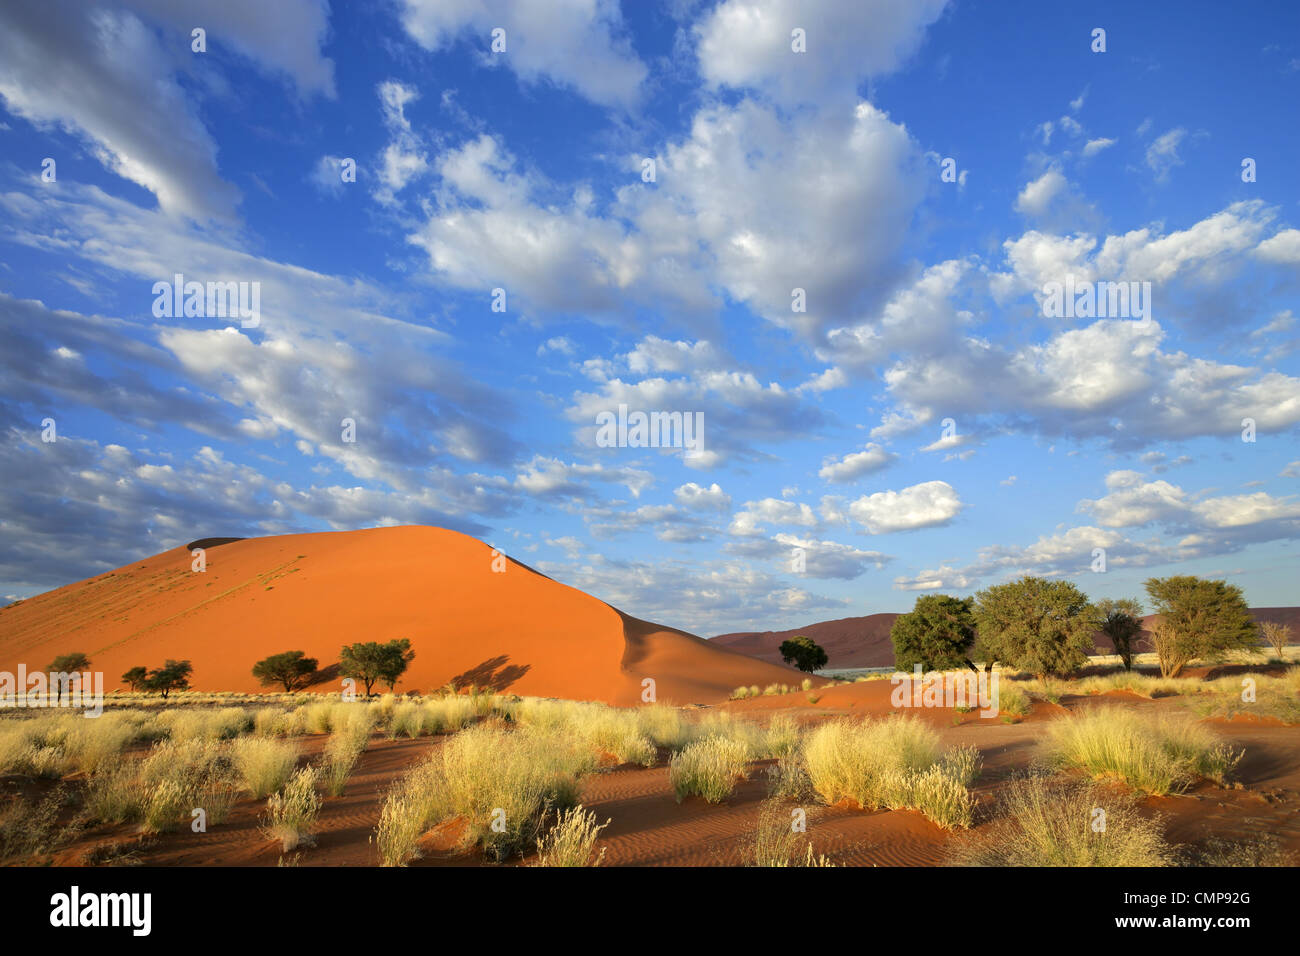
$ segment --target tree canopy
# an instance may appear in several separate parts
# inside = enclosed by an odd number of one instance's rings
[[[782,642],[779,649],[783,660],[788,664],[792,664],[800,670],[809,673],[825,666],[828,661],[828,656],[824,649],[807,636],[800,635]]]
[[[941,594],[919,596],[912,611],[899,616],[893,623],[891,634],[895,655],[895,667],[902,671],[911,671],[918,663],[925,671],[950,669],[967,663],[976,635],[972,598],[961,599]]]
[[[264,685],[281,684],[287,693],[308,685],[318,669],[318,661],[313,658],[306,658],[302,650],[294,650],[272,655],[256,663],[252,669],[252,674]]]
[[[1026,576],[1016,581],[988,588],[977,593],[973,612],[978,632],[976,654],[991,663],[995,661],[1032,673],[1041,678],[1051,675],[1068,675],[1083,666],[1094,647],[1095,612],[1086,595],[1071,582]]]
[[[408,639],[397,639],[385,643],[373,642],[360,642],[342,647],[340,662],[340,673],[345,677],[350,677],[364,683],[366,695],[370,696],[374,684],[381,681],[393,689],[415,656]]]

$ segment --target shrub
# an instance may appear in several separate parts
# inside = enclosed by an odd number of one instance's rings
[[[466,823],[465,839],[499,860],[535,841],[544,813],[576,805],[579,777],[595,768],[594,754],[568,736],[524,726],[513,732],[487,724],[479,724],[454,736],[391,790],[380,824],[381,857],[390,865],[400,865],[414,848],[414,839],[432,824],[458,818]]]
[[[281,788],[293,773],[299,756],[299,748],[297,743],[266,738],[240,738],[231,744],[231,754],[234,765],[245,786],[256,799],[265,798]]]
[[[558,812],[556,821],[544,838],[537,841],[538,856],[535,865],[541,867],[574,867],[599,866],[604,859],[604,849],[593,859],[594,844],[601,831],[610,824],[610,820],[598,825],[594,811],[584,811],[582,805]]]
[[[806,739],[801,756],[813,790],[828,805],[847,799],[866,809],[915,809],[945,828],[970,826],[974,800],[966,790],[979,771],[978,753],[970,747],[944,753],[936,732],[913,715],[892,715],[881,720],[835,721],[821,725]]]
[[[302,845],[312,845],[314,841],[312,837],[314,825],[322,802],[315,789],[317,769],[309,766],[298,770],[279,793],[272,794],[268,800],[266,820],[264,831],[268,837],[281,841],[282,852],[289,852]]]
[[[1123,866],[1162,866],[1170,864],[1173,855],[1163,839],[1158,823],[1141,816],[1132,797],[1118,796],[1102,787],[1082,781],[1054,779],[1038,775],[1015,780],[1004,789],[999,802],[1000,815],[982,838],[956,845],[949,862],[966,866]],[[1104,811],[1104,829],[1098,829],[1098,810]]]
[[[1058,768],[1078,769],[1094,777],[1118,779],[1132,787],[1158,796],[1181,791],[1201,777],[1223,784],[1243,754],[1223,744],[1209,729],[1188,719],[1170,716],[1152,718],[1115,707],[1096,707],[1079,714],[1059,718],[1048,725],[1044,747],[1049,764]]]
[[[669,780],[679,803],[688,795],[697,794],[710,803],[718,803],[730,796],[737,780],[746,777],[749,750],[743,742],[725,737],[713,736],[692,743],[671,757],[669,763]]]
[[[835,866],[823,855],[815,855],[811,842],[804,833],[798,832],[793,827],[791,814],[779,803],[767,802],[761,807],[754,843],[747,857],[746,864],[758,867],[828,867]]]

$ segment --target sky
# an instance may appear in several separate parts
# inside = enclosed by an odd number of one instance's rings
[[[0,12],[0,596],[14,601],[198,539],[425,524],[458,529],[631,614],[705,635],[907,609],[924,593],[966,594],[1028,573],[1073,581],[1092,597],[1142,597],[1144,579],[1178,573],[1224,577],[1254,606],[1296,605],[1300,575],[1300,326],[1300,7],[1290,3],[975,3],[970,0],[668,0],[658,4],[609,0],[225,0],[9,0]],[[620,409],[701,423],[698,444],[669,429],[658,448],[599,427]],[[245,313],[225,314],[200,294],[178,312],[170,288],[180,282],[243,284]]]

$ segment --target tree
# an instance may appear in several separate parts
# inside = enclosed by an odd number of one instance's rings
[[[192,673],[192,664],[189,660],[177,661],[167,659],[163,667],[150,671],[143,685],[145,690],[152,692],[159,692],[165,701],[173,690],[184,690],[189,688],[189,678]]]
[[[1276,622],[1261,622],[1258,627],[1262,638],[1273,648],[1279,659],[1284,660],[1284,651],[1290,640],[1291,634],[1291,626]]]
[[[828,656],[823,648],[817,644],[809,637],[800,635],[781,643],[779,650],[785,663],[792,664],[802,671],[811,673],[825,666],[828,662]]]
[[[1133,641],[1142,633],[1142,608],[1138,601],[1131,599],[1105,599],[1095,603],[1096,612],[1095,627],[1109,638],[1122,662],[1125,671],[1131,670]]]
[[[1170,677],[1178,676],[1184,666],[1196,658],[1218,658],[1232,649],[1255,652],[1258,631],[1240,588],[1224,581],[1187,576],[1148,579],[1144,585],[1157,613],[1169,630],[1164,645],[1172,652]]]
[[[302,650],[294,650],[272,655],[256,663],[252,669],[252,674],[264,685],[282,684],[286,692],[292,692],[310,683],[310,679],[317,672],[318,662],[315,658],[306,658]]]
[[[345,677],[350,677],[360,681],[365,685],[365,693],[369,696],[375,683],[381,681],[393,689],[415,654],[410,648],[409,639],[397,639],[383,644],[376,642],[362,642],[343,646],[340,657],[340,673]]]
[[[87,655],[81,652],[73,652],[57,656],[45,670],[49,673],[72,673],[90,670],[90,660]]]
[[[918,663],[925,670],[942,670],[969,664],[969,654],[976,638],[972,598],[961,599],[941,594],[919,596],[912,611],[896,618],[890,631],[894,649],[896,670],[909,671]]]
[[[1083,665],[1094,646],[1094,611],[1086,596],[1071,582],[1026,576],[1016,581],[991,587],[977,593],[973,612],[978,632],[977,653],[991,663],[996,661],[1034,674],[1041,680],[1050,675],[1068,675]]]
[[[146,667],[142,666],[136,666],[131,668],[121,676],[121,680],[128,685],[133,692],[141,690],[146,684],[148,677],[148,671]]]

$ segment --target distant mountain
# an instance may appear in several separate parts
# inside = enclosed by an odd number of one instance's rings
[[[828,657],[828,668],[859,668],[892,666],[894,659],[890,630],[899,613],[878,613],[870,615],[819,622],[783,631],[737,632],[715,636],[710,640],[727,648],[772,663],[782,663],[779,648],[782,642],[796,636],[806,635],[826,650]],[[1250,609],[1256,621],[1271,621],[1292,626],[1293,643],[1300,641],[1300,607],[1267,607]],[[1157,615],[1149,615],[1143,618],[1144,634],[1139,640],[1137,651],[1151,651],[1149,640],[1150,628]],[[1113,654],[1113,647],[1104,635],[1097,634],[1095,647],[1098,654]]]

